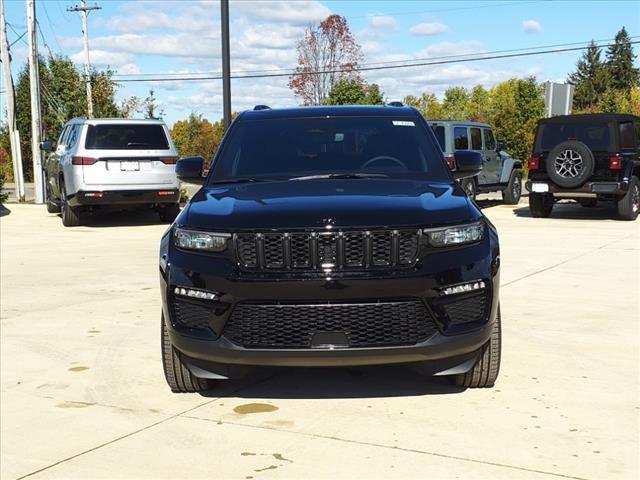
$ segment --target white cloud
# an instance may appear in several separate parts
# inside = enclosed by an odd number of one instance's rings
[[[91,49],[90,54],[90,60],[92,65],[105,66],[121,66],[127,64],[131,64],[134,58],[134,54],[96,49]],[[85,58],[84,51],[80,51],[70,56],[70,59],[75,63],[83,63]]]
[[[387,15],[379,14],[368,14],[367,19],[370,27],[375,28],[395,29],[397,26],[397,22],[395,18],[391,16]]]
[[[135,64],[133,63],[126,63],[126,64],[119,66],[117,70],[117,73],[121,74],[132,75],[140,74],[141,72],[140,68]]]
[[[524,32],[531,33],[535,33],[540,32],[544,29],[541,23],[535,20],[526,20],[522,22],[522,27]]]
[[[330,9],[318,1],[310,0],[300,0],[296,1],[246,1],[234,2],[233,6],[236,11],[246,17],[255,18],[266,20],[306,26],[310,23],[316,23],[322,21],[331,14]]]
[[[444,24],[437,22],[433,22],[431,23],[422,23],[412,26],[409,30],[411,34],[419,36],[431,36],[440,34],[444,33],[448,31],[448,26]]]

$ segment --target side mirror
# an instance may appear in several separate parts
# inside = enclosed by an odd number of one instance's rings
[[[193,157],[186,157],[179,160],[176,165],[176,174],[178,179],[186,181],[197,181],[202,180],[202,177],[204,161],[203,157],[199,156]]]
[[[48,152],[53,151],[53,145],[51,141],[42,141],[40,144],[40,149]]]
[[[496,151],[499,151],[497,152],[504,150],[506,147],[506,142],[498,140],[496,144]]]
[[[481,172],[483,163],[482,155],[479,152],[460,150],[455,152],[455,156],[456,170],[453,172],[454,178],[459,179],[476,176]]]

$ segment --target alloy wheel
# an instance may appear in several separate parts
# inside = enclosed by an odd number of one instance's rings
[[[582,156],[576,150],[567,149],[560,153],[555,159],[554,164],[556,173],[565,178],[575,178],[579,176],[584,168],[584,164]]]

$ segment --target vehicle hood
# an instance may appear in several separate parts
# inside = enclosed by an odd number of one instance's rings
[[[208,186],[201,189],[191,200],[186,210],[178,219],[178,223],[189,227],[227,231],[269,229],[323,228],[329,225],[340,227],[428,226],[463,222],[476,219],[480,214],[457,185],[453,183],[440,183],[399,179],[320,179],[322,180],[278,181]]]

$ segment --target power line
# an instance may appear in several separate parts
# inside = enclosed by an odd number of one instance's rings
[[[335,73],[346,73],[356,71],[373,71],[436,65],[460,63],[480,61],[510,58],[524,57],[538,55],[561,53],[584,50],[590,46],[580,46],[582,47],[562,48],[530,52],[483,56],[474,58],[453,59],[436,61],[410,63],[399,65],[367,66],[354,69],[334,69],[305,72],[305,74],[317,75]],[[222,78],[219,74],[215,76],[195,77],[167,78],[165,77],[136,79],[113,79],[119,83],[136,82],[154,82],[177,81],[191,81],[218,80]],[[282,77],[296,75],[299,73],[293,71],[285,73],[280,73],[249,75],[236,74],[230,77],[234,79],[267,78]],[[596,45],[597,48],[603,48],[611,46],[615,44],[607,44],[603,45]],[[634,41],[629,44],[635,44],[640,43],[640,41]]]
[[[489,55],[542,49],[546,49],[588,44],[592,42],[609,42],[615,40],[612,38],[568,43],[567,43],[512,49],[500,50],[482,53],[484,55]],[[429,61],[467,57],[474,55],[480,55],[480,53],[468,53],[466,54],[450,55],[434,57],[426,57],[392,61],[376,62],[370,62],[362,64],[362,67],[381,65],[390,65],[403,64],[407,62],[425,61]],[[162,76],[170,76],[189,75],[190,72],[160,72],[156,73],[123,73],[121,74],[115,73],[113,77],[123,77]],[[233,74],[266,73],[278,72],[287,73],[292,69],[278,68],[276,69],[248,70],[238,70],[231,73]],[[192,75],[222,75],[219,70],[214,72],[193,72]],[[640,38],[640,36],[629,37],[629,39]]]
[[[47,20],[53,34],[54,40],[58,48],[58,51],[62,52],[63,50],[60,45],[58,41],[57,36],[55,32],[55,29],[52,22],[47,9],[46,2],[42,2],[42,5],[44,9]]]
[[[372,17],[391,16],[416,15],[422,14],[446,12],[488,8],[530,4],[535,3],[540,3],[540,0],[536,1],[522,1],[502,3],[495,3],[478,5],[431,10],[421,11],[402,12],[384,13],[380,13],[356,16],[348,16],[349,19],[364,18]],[[551,1],[549,0],[542,0],[543,1]]]
[[[47,42],[45,37],[40,26],[40,25],[39,21],[36,21],[36,25],[39,32],[41,36],[43,43],[48,51],[50,56],[53,57],[53,53]]]

